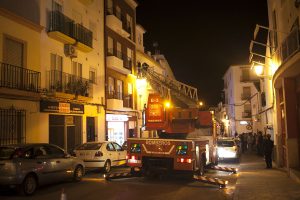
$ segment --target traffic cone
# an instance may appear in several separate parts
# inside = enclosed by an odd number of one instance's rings
[[[60,200],[67,200],[67,196],[64,190],[64,189],[63,187]]]

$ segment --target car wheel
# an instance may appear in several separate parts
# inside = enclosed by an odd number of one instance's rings
[[[109,173],[111,169],[111,163],[108,159],[105,163],[104,167],[104,171],[105,173]]]
[[[38,184],[37,180],[35,176],[31,174],[27,175],[23,181],[23,183],[18,187],[18,191],[23,195],[29,196],[30,195],[34,194],[35,190],[36,191]]]
[[[77,166],[75,170],[74,171],[73,180],[77,182],[82,180],[83,174],[84,176],[84,171],[82,166]]]

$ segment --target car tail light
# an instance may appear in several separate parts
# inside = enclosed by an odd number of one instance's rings
[[[99,157],[103,156],[103,153],[101,151],[98,151],[95,153],[95,157]]]

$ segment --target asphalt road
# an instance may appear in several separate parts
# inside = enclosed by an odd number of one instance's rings
[[[121,199],[128,199],[133,200],[137,199],[141,200],[152,199],[158,200],[181,199],[185,200],[190,199],[197,199],[206,200],[204,199],[215,200],[232,199],[238,174],[231,174],[227,172],[208,170],[205,176],[221,178],[228,180],[230,184],[225,188],[221,189],[217,186],[199,182],[191,179],[187,176],[179,175],[165,176],[165,175],[152,178],[147,178],[139,177],[118,179],[107,181],[103,178],[103,174],[98,171],[89,171],[81,182],[76,183],[72,182],[65,182],[46,186],[39,188],[33,196],[25,197],[20,196],[13,190],[1,190],[0,197],[1,200],[21,200],[25,199],[32,200],[61,200],[61,192],[63,188],[68,200],[90,200],[103,199],[108,200],[112,199],[116,200]],[[225,166],[238,167],[238,164],[223,163],[219,166]],[[126,171],[126,168],[115,168],[114,172]]]

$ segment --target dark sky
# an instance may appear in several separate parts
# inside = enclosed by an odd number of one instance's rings
[[[228,66],[236,64],[248,64],[249,50],[249,43],[253,36],[255,24],[268,25],[267,14],[267,0],[220,0],[213,1],[191,0],[180,1],[174,0],[138,0],[139,5],[137,8],[137,22],[145,28],[147,32],[144,36],[146,50],[153,50],[153,42],[158,42],[160,52],[165,55],[172,69],[177,80],[189,84],[198,88],[199,99],[203,100],[206,104],[215,105],[221,100],[221,92],[223,88],[223,83],[222,78]]]

